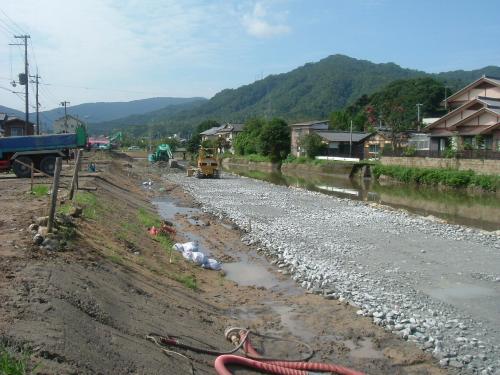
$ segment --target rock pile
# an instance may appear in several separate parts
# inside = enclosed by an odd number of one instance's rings
[[[314,293],[323,294],[326,299],[338,299],[358,307],[357,314],[372,319],[374,323],[415,344],[434,355],[442,365],[455,368],[464,373],[485,374],[500,374],[500,328],[478,315],[472,316],[464,310],[430,296],[420,284],[424,282],[417,269],[394,267],[394,259],[373,262],[361,261],[384,246],[384,241],[401,238],[407,241],[425,239],[427,243],[451,246],[459,242],[480,249],[494,261],[499,260],[500,238],[497,234],[443,223],[438,221],[356,201],[331,197],[299,189],[289,188],[249,179],[230,176],[221,180],[203,180],[191,179],[178,174],[170,174],[167,178],[180,184],[202,204],[204,210],[222,218],[228,219],[247,232],[241,239],[245,244],[258,246],[282,272],[291,276],[298,284]],[[420,256],[432,256],[434,248],[417,250]],[[401,253],[406,250],[401,240]],[[439,272],[446,273],[446,264]],[[407,258],[416,256],[408,253]],[[498,274],[489,276],[496,279]]]

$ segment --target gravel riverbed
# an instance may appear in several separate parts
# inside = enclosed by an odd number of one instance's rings
[[[265,182],[226,174],[220,180],[201,180],[170,173],[166,178],[181,185],[203,206],[203,210],[230,220],[247,232],[241,240],[248,244],[257,244],[281,270],[302,286],[329,299],[345,300],[359,308],[358,315],[371,317],[374,322],[404,339],[411,341],[437,358],[442,366],[453,368],[459,373],[488,374],[500,375],[500,234],[444,223],[431,217],[427,218],[373,204],[338,198],[300,189],[278,186]]]

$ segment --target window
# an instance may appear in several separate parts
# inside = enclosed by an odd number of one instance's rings
[[[487,150],[492,150],[493,146],[493,137],[490,135],[484,137],[484,149]]]
[[[369,152],[374,154],[378,154],[380,151],[380,145],[378,144],[370,144],[369,147]]]
[[[20,136],[24,135],[24,129],[19,127],[12,127],[10,132],[11,136]]]

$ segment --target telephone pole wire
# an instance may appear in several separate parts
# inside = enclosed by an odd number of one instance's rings
[[[19,39],[23,39],[25,43],[21,44],[9,44],[12,45],[18,45],[23,46],[24,44],[25,56],[25,68],[24,79],[23,81],[25,85],[25,134],[23,135],[28,135],[29,119],[29,104],[28,83],[29,79],[28,78],[28,57],[27,48],[28,46],[27,39],[30,38],[30,35],[15,35],[14,38]]]

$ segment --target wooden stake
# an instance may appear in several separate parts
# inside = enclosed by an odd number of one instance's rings
[[[81,155],[81,150],[77,150],[75,166],[69,194],[69,200],[73,200],[74,196],[76,196],[75,191],[76,190],[78,190],[78,175],[80,167]]]
[[[57,156],[56,160],[54,177],[52,189],[49,209],[48,228],[48,232],[51,233],[53,228],[53,224],[55,213],[57,202],[57,196],[58,192],[60,175],[62,167],[62,158]]]

